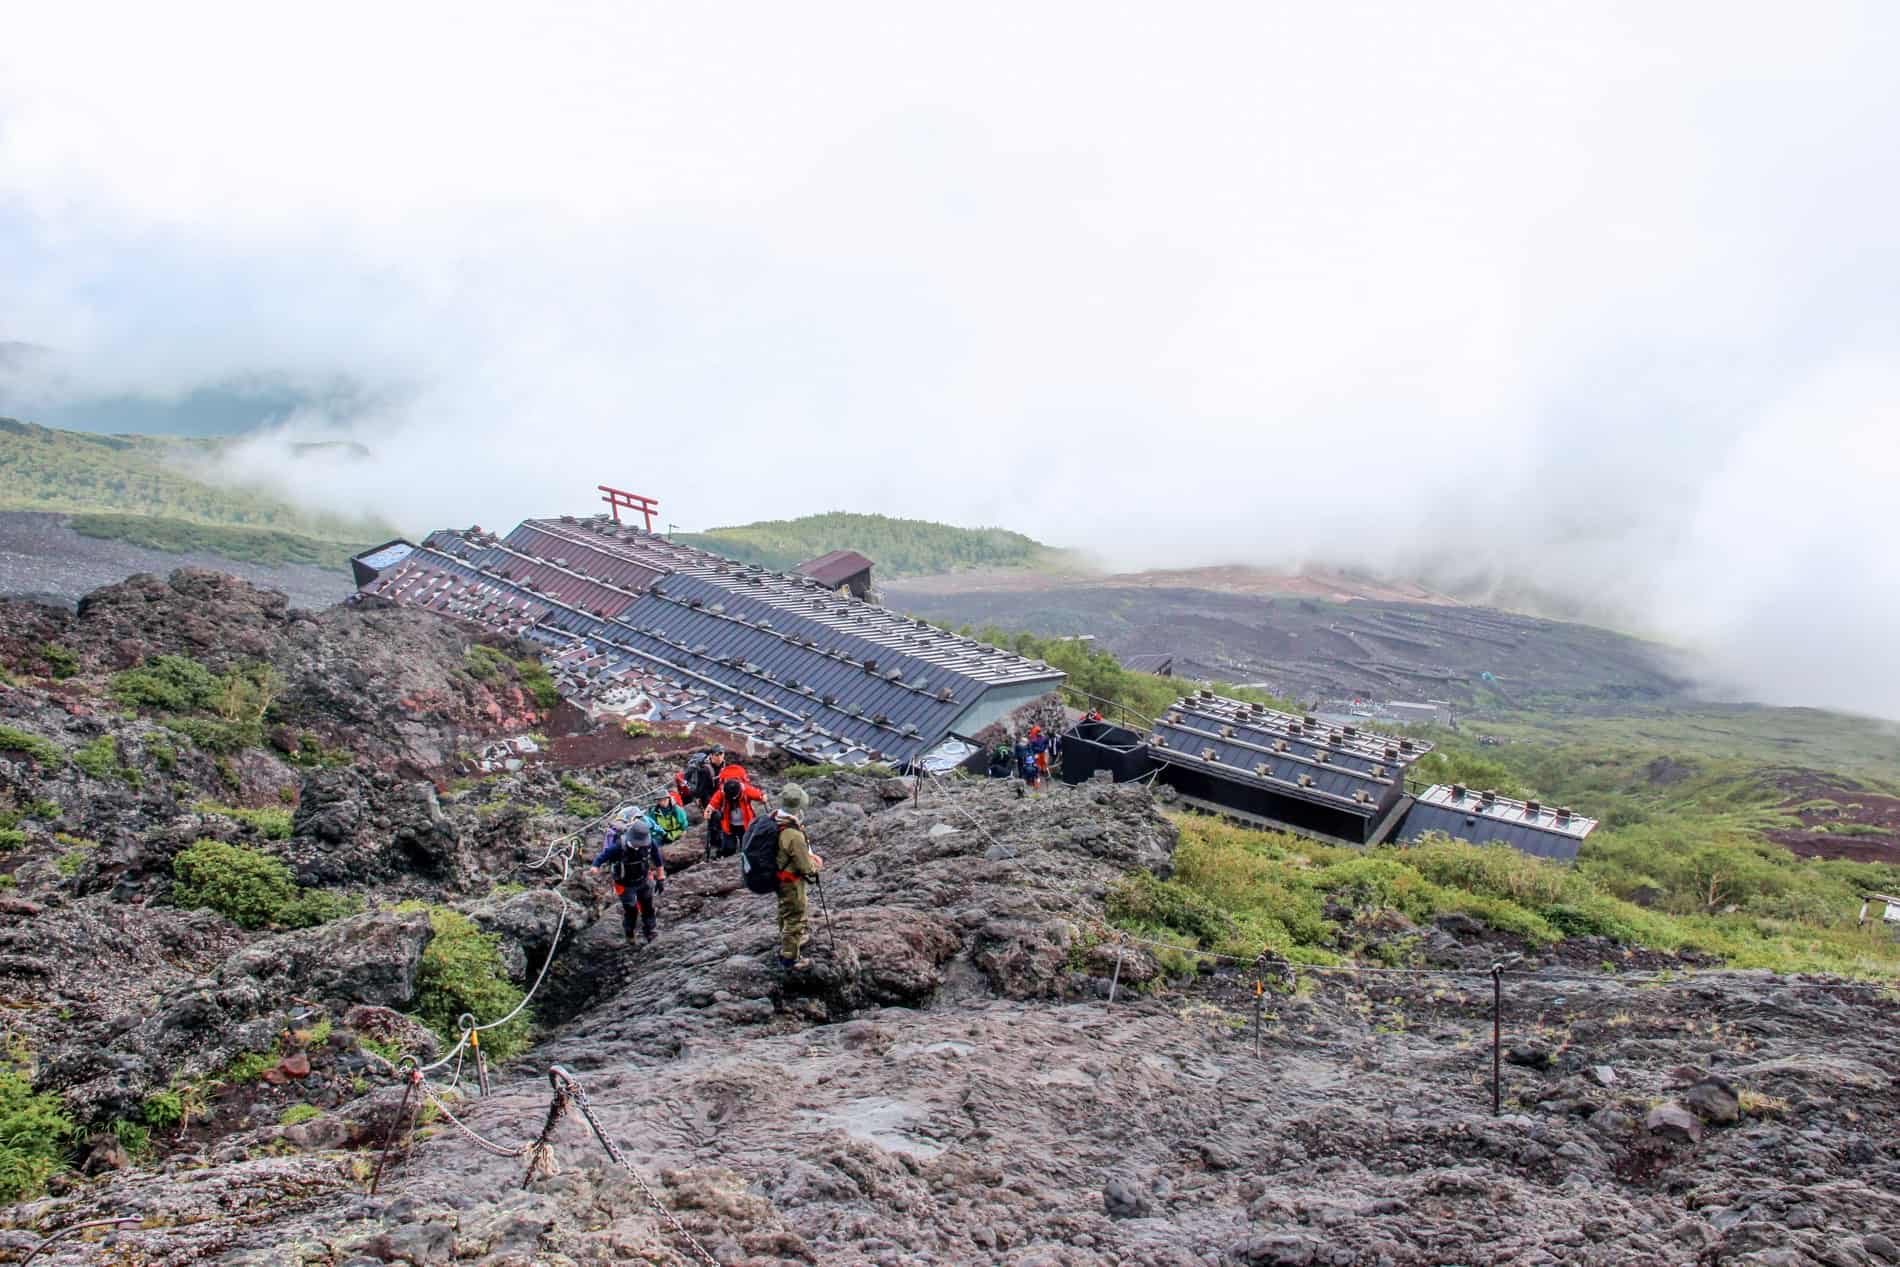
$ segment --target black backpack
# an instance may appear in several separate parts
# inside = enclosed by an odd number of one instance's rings
[[[695,752],[687,761],[683,773],[687,784],[693,796],[703,801],[710,796],[711,775],[708,769],[709,752]]]
[[[615,880],[622,885],[636,885],[645,880],[651,866],[651,844],[643,841],[636,853],[623,840],[621,852],[612,864],[612,872]]]
[[[745,832],[738,854],[742,881],[747,890],[760,894],[775,894],[781,888],[777,856],[781,825],[777,814],[760,814]]]

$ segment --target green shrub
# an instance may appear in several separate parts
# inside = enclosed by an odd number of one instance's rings
[[[176,1090],[157,1091],[146,1097],[141,1108],[142,1119],[149,1128],[158,1131],[165,1131],[177,1127],[183,1119],[185,1110],[184,1097]]]
[[[72,677],[80,670],[80,658],[72,651],[56,643],[43,642],[36,649],[39,658],[49,666],[53,678],[63,680]]]
[[[107,1131],[118,1140],[132,1160],[141,1161],[149,1157],[152,1151],[150,1130],[145,1124],[124,1119],[116,1119],[108,1123]]]
[[[24,847],[28,840],[27,833],[23,830],[13,827],[0,827],[0,852],[7,852]]]
[[[279,1118],[279,1123],[287,1127],[312,1120],[322,1115],[322,1110],[308,1103],[296,1103],[285,1108]]]
[[[0,1055],[0,1203],[10,1203],[36,1197],[53,1174],[63,1168],[67,1147],[75,1131],[58,1094],[34,1091],[23,1050],[16,1045]]]
[[[563,807],[566,813],[573,816],[586,819],[598,818],[606,811],[599,800],[585,796],[571,795],[564,798]]]
[[[175,746],[167,740],[154,735],[145,739],[143,745],[145,752],[162,771],[169,773],[175,769],[177,762],[177,754]]]
[[[524,993],[508,979],[499,949],[499,936],[481,931],[466,916],[445,908],[431,908],[429,913],[433,935],[424,953],[417,983],[415,1014],[446,1041],[452,1042],[459,1036],[458,1017],[468,1012],[486,1024],[512,1011],[522,1000]],[[481,1041],[491,1059],[503,1061],[527,1046],[530,1024],[527,1010],[506,1025],[483,1033]]]
[[[72,758],[75,765],[92,778],[102,780],[115,777],[125,777],[125,771],[120,759],[116,738],[108,733],[99,737],[75,751]]]
[[[200,814],[214,814],[244,823],[257,831],[267,839],[283,840],[290,837],[293,816],[289,809],[275,807],[253,808],[226,805],[201,799],[193,804],[192,809]]]
[[[162,712],[187,713],[210,711],[219,697],[220,679],[198,661],[183,656],[166,654],[148,658],[142,665],[115,674],[110,681],[110,691],[115,699],[129,706]]]
[[[214,754],[232,754],[262,744],[262,725],[254,723],[229,722],[211,718],[179,716],[165,716],[159,720],[165,728],[189,740],[201,751]]]
[[[199,840],[174,858],[174,901],[179,907],[213,909],[244,928],[284,927],[295,928],[309,927],[357,912],[361,905],[357,898],[320,889],[302,890],[292,882],[290,870],[281,860],[256,850],[211,840]]]
[[[474,644],[467,649],[464,656],[464,669],[472,677],[487,684],[498,681],[504,677],[503,666],[512,664],[512,660],[501,652],[489,646]]]
[[[240,846],[204,839],[192,844],[174,858],[174,901],[180,908],[211,908],[245,929],[259,929],[278,923],[284,911],[298,896],[288,866],[273,856]]]
[[[36,735],[7,726],[0,726],[0,752],[11,752],[23,754],[40,767],[50,770],[64,767],[67,759],[63,751],[53,743]]]
[[[630,718],[623,720],[621,727],[623,734],[634,739],[648,737],[655,733],[651,725],[642,719]]]
[[[536,658],[525,658],[516,662],[520,684],[536,702],[537,707],[544,711],[554,709],[560,702],[560,693],[547,669]]]
[[[258,1080],[266,1072],[278,1064],[281,1058],[279,1051],[275,1047],[267,1052],[243,1052],[232,1058],[214,1077],[213,1081],[229,1085],[244,1085]]]

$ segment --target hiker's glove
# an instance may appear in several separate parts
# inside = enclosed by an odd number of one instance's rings
[[[814,873],[823,867],[823,858],[815,852],[811,852],[810,856]]]

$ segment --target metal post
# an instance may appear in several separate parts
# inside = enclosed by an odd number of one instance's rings
[[[412,1069],[406,1085],[403,1098],[386,1134],[385,1143],[369,1187],[369,1195],[375,1194],[385,1171],[398,1133],[407,1114],[410,1100],[421,1080],[420,1069]]]
[[[826,899],[821,874],[814,871],[813,878],[819,895],[821,907],[825,920],[831,947],[834,958],[837,954],[835,931],[829,911],[828,903]]]
[[[1123,957],[1123,948],[1118,946],[1114,970],[1111,980],[1111,987],[1105,1011],[1112,1007],[1115,1000]]]
[[[1493,1116],[1501,1115],[1501,984],[1503,967],[1502,963],[1494,963],[1491,969],[1494,988],[1493,1027]]]
[[[1257,1060],[1261,1054],[1261,1036],[1263,983],[1257,978],[1255,982],[1253,1013],[1254,1037],[1254,1054]]]

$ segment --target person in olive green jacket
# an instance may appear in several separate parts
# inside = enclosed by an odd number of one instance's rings
[[[810,805],[809,797],[798,784],[787,784],[780,793],[780,807],[775,814],[780,826],[777,851],[780,887],[777,902],[777,919],[781,938],[779,956],[780,967],[788,971],[800,971],[810,968],[810,962],[800,953],[808,939],[807,881],[816,876],[822,865],[822,858],[810,850],[805,830],[797,815]]]

